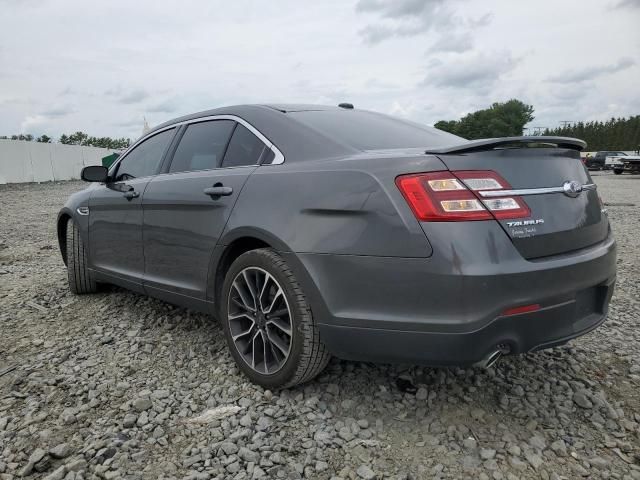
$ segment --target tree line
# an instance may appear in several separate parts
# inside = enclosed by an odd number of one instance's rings
[[[470,113],[458,120],[442,120],[435,123],[435,127],[470,140],[475,139],[522,135],[525,125],[534,119],[534,108],[516,99],[512,99],[504,103],[494,103],[489,108]],[[591,151],[606,150],[637,150],[640,146],[640,114],[626,118],[612,118],[607,121],[578,122],[560,127],[537,132],[536,135],[562,136],[579,138],[587,142],[587,149]]]
[[[612,118],[605,122],[598,121],[586,122],[581,122],[552,129],[546,129],[542,135],[547,135],[573,137],[581,139],[587,142],[587,150],[591,151],[610,150],[634,151],[640,149],[640,115],[636,115],[628,118]]]
[[[58,141],[60,144],[90,146],[111,149],[123,149],[128,147],[131,143],[131,139],[123,137],[119,138],[89,136],[88,134],[80,131],[74,133],[61,135]],[[32,134],[18,134],[20,135],[0,136],[0,139],[20,140],[27,141],[33,141],[41,143],[52,143],[53,139],[45,134],[35,138]]]

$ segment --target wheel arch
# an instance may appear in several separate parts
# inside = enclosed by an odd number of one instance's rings
[[[68,220],[73,218],[71,213],[68,209],[63,209],[59,214],[57,220],[57,233],[58,243],[64,264],[67,265],[67,230]]]
[[[315,317],[323,316],[326,311],[326,306],[315,283],[306,268],[285,242],[270,232],[261,229],[250,227],[241,227],[225,233],[216,247],[210,264],[207,294],[208,299],[214,302],[216,314],[219,314],[220,299],[225,276],[231,265],[239,256],[248,251],[260,248],[271,248],[279,253],[284,257],[302,288],[312,309]]]

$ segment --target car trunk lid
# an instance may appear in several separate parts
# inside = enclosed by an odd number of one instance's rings
[[[506,180],[510,188],[530,209],[530,217],[513,219],[505,218],[497,220],[523,257],[532,259],[565,253],[588,247],[604,240],[608,234],[608,221],[602,210],[601,204],[593,181],[580,160],[579,152],[585,145],[579,140],[557,137],[516,137],[512,138],[483,140],[426,152],[434,154],[454,173],[458,171],[493,171]],[[502,192],[487,190],[476,192],[480,199],[499,198]]]

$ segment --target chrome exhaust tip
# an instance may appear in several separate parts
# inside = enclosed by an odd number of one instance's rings
[[[510,353],[511,349],[508,345],[502,344],[498,344],[496,350],[489,353],[486,357],[475,364],[476,366],[487,369],[495,365],[502,356]]]
[[[496,364],[501,357],[502,355],[502,351],[498,350],[493,352],[485,359],[484,364],[484,368],[489,368]]]

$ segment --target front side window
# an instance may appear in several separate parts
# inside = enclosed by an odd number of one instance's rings
[[[172,128],[159,133],[151,137],[138,145],[126,155],[116,168],[115,177],[116,182],[136,178],[145,177],[156,174],[157,170],[167,148],[176,130]]]
[[[243,125],[238,124],[234,132],[230,142],[222,164],[223,167],[234,167],[250,165],[257,165],[266,147],[263,142]]]
[[[181,139],[173,157],[169,172],[183,172],[212,169],[218,167],[226,148],[235,123],[230,120],[213,120],[189,125]]]

